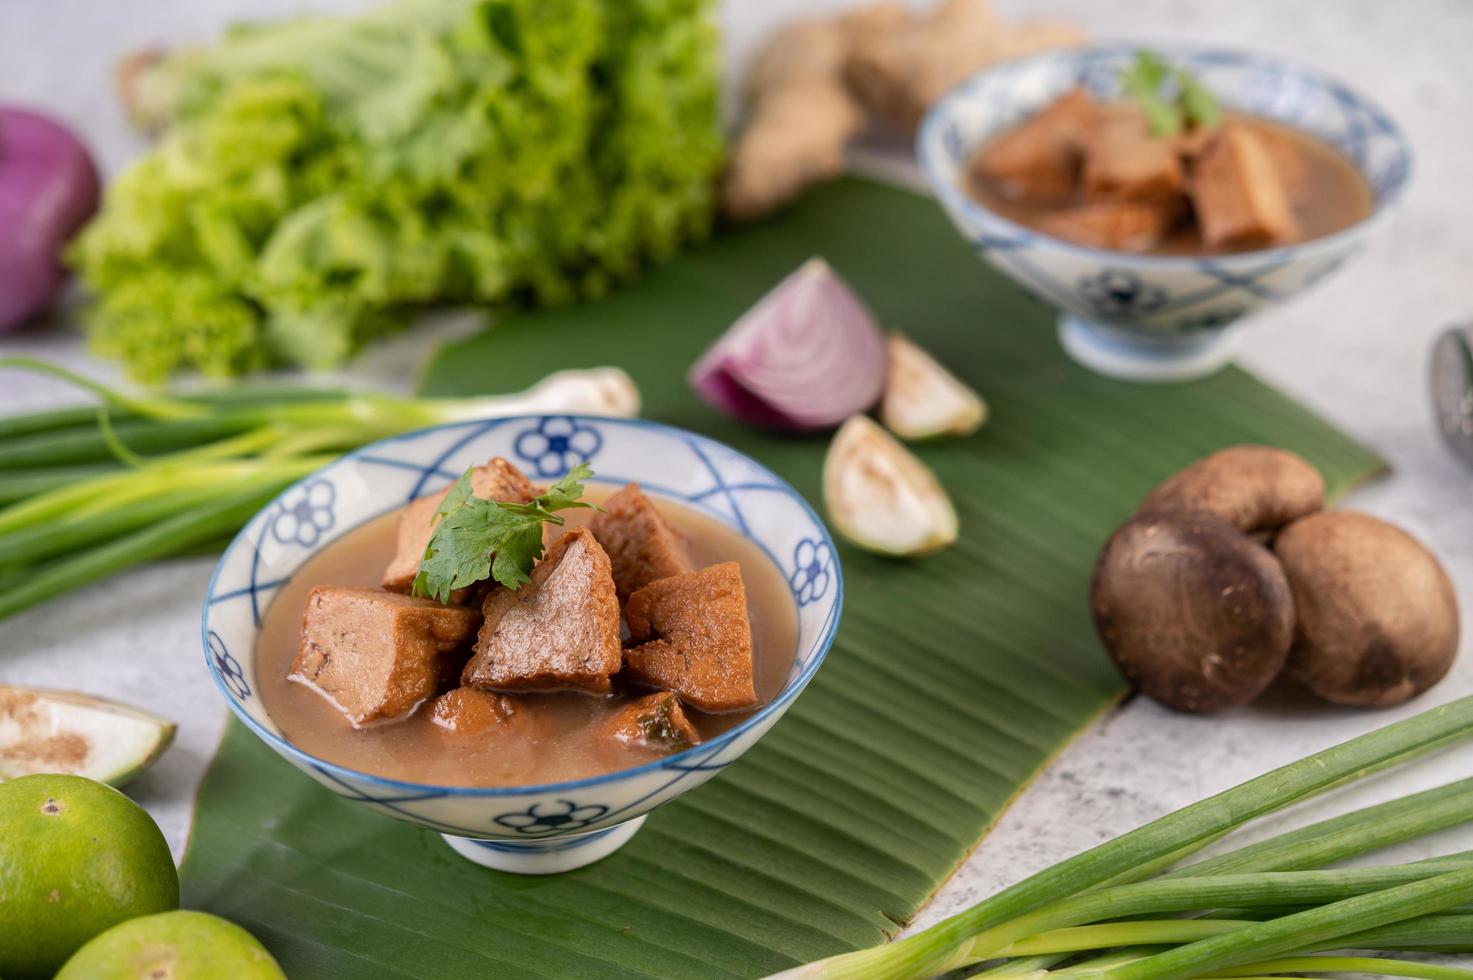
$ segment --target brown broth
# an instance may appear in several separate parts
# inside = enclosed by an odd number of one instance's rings
[[[1282,139],[1297,152],[1303,171],[1304,194],[1291,204],[1299,234],[1282,245],[1312,240],[1339,232],[1364,220],[1374,208],[1374,195],[1368,182],[1351,161],[1330,144],[1283,123],[1230,111],[1225,118],[1271,137]],[[1042,219],[1071,204],[1026,202],[1007,197],[989,181],[978,175],[976,167],[967,167],[967,192],[987,209],[1015,223],[1043,232]],[[1230,253],[1236,249],[1206,246],[1192,221],[1183,222],[1143,255],[1196,256]]]
[[[528,739],[496,730],[472,737],[450,733],[433,724],[424,705],[405,721],[356,731],[320,694],[286,678],[298,648],[302,611],[308,592],[317,585],[377,587],[381,571],[392,555],[397,514],[388,514],[354,530],[311,559],[278,594],[267,611],[257,645],[256,675],[265,707],[287,740],[316,757],[356,770],[403,781],[449,786],[523,786],[576,779],[638,766],[661,754],[593,735],[616,710],[647,690],[618,691],[607,699],[574,693],[521,694],[528,711],[536,711],[538,738]],[[784,575],[756,545],[717,521],[687,508],[656,499],[654,504],[686,539],[690,557],[697,568],[723,561],[738,561],[746,588],[753,641],[755,685],[760,704],[768,703],[781,692],[795,658],[797,635],[796,609]],[[685,709],[704,740],[736,726],[759,709],[715,715]],[[567,512],[569,525],[587,524],[590,511]],[[616,488],[592,487],[587,497],[596,501],[607,498]]]

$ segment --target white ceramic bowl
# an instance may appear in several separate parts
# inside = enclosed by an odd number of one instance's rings
[[[1122,43],[1083,49],[1052,51],[999,64],[979,72],[933,105],[917,136],[917,154],[929,182],[955,225],[980,256],[1042,301],[1061,310],[1060,331],[1063,346],[1076,360],[1103,374],[1137,381],[1176,381],[1202,376],[1221,368],[1233,355],[1231,325],[1254,311],[1289,298],[1328,278],[1362,249],[1367,235],[1383,222],[1409,182],[1413,157],[1404,135],[1375,103],[1320,73],[1281,60],[1240,51],[1172,45],[1149,45],[1195,73],[1226,107],[1290,124],[1335,146],[1357,166],[1373,188],[1374,204],[1370,217],[1334,235],[1291,246],[1205,258],[1132,255],[1075,245],[1023,227],[983,207],[963,191],[966,161],[978,147],[1080,83],[1101,99],[1120,98],[1118,75],[1141,45]]]
[[[710,779],[744,753],[780,718],[813,677],[835,636],[842,605],[843,580],[832,540],[822,522],[797,492],[759,463],[717,442],[671,427],[639,420],[567,416],[536,416],[477,421],[431,428],[375,443],[337,461],[287,490],[246,525],[222,557],[207,592],[201,631],[206,664],[231,709],[247,727],[297,768],[339,795],[385,815],[439,831],[458,852],[486,866],[523,873],[554,873],[578,867],[609,854],[633,836],[647,812]],[[782,693],[738,726],[691,749],[631,769],[574,781],[528,787],[474,788],[423,785],[378,777],[318,759],[285,740],[257,695],[255,643],[264,614],[275,593],[319,550],[356,528],[452,481],[468,467],[499,455],[516,462],[536,481],[559,477],[580,460],[592,464],[599,484],[638,482],[646,493],[690,506],[736,529],[759,545],[789,580],[800,631],[793,666]]]

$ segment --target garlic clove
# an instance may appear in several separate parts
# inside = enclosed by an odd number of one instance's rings
[[[636,417],[641,410],[641,396],[637,385],[625,371],[616,367],[599,367],[588,369],[570,369],[553,372],[522,392],[489,396],[441,404],[440,421],[454,421],[549,413],[581,414],[618,417]]]

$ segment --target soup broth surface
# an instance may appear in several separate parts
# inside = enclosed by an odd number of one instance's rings
[[[314,756],[353,769],[401,781],[454,786],[523,786],[578,779],[640,765],[665,754],[600,736],[600,726],[629,702],[651,692],[647,689],[622,685],[616,674],[614,694],[605,698],[570,692],[515,695],[537,721],[535,739],[497,729],[473,735],[446,731],[431,721],[427,703],[406,720],[357,730],[325,699],[310,687],[287,680],[299,644],[303,608],[310,589],[325,585],[375,588],[393,553],[397,511],[350,532],[308,561],[278,593],[267,612],[258,641],[256,671],[260,694],[268,712],[288,741]],[[684,708],[704,741],[736,726],[781,692],[794,661],[797,638],[796,608],[784,575],[756,545],[719,522],[691,509],[650,497],[667,521],[685,538],[689,557],[696,568],[728,560],[739,563],[747,594],[758,708],[717,715]],[[591,510],[562,511],[570,527],[588,524]],[[596,502],[608,498],[617,488],[593,485],[585,496]]]

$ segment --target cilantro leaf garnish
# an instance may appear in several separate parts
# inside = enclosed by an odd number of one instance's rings
[[[1135,100],[1145,114],[1151,136],[1169,136],[1179,132],[1182,127],[1182,116],[1178,106],[1163,99],[1161,89],[1170,71],[1159,55],[1149,50],[1141,50],[1136,53],[1133,62],[1122,70],[1120,80],[1125,93]]]
[[[1214,95],[1192,74],[1186,70],[1179,68],[1176,75],[1179,104],[1188,123],[1206,129],[1213,129],[1220,125],[1222,114],[1221,108]]]
[[[490,501],[472,495],[472,469],[467,471],[451,488],[437,512],[439,520],[428,544],[412,589],[414,595],[447,602],[452,592],[491,578],[513,590],[529,582],[531,569],[543,553],[542,524],[549,523],[561,526],[566,522],[554,512],[573,508],[600,508],[580,499],[584,492],[583,481],[594,475],[590,467],[580,463],[558,482],[528,503]]]
[[[1222,113],[1216,98],[1191,72],[1180,66],[1173,71],[1159,54],[1144,49],[1136,52],[1134,60],[1120,72],[1120,80],[1123,91],[1139,105],[1146,117],[1150,134],[1159,138],[1174,135],[1188,125],[1212,130],[1220,124]]]

